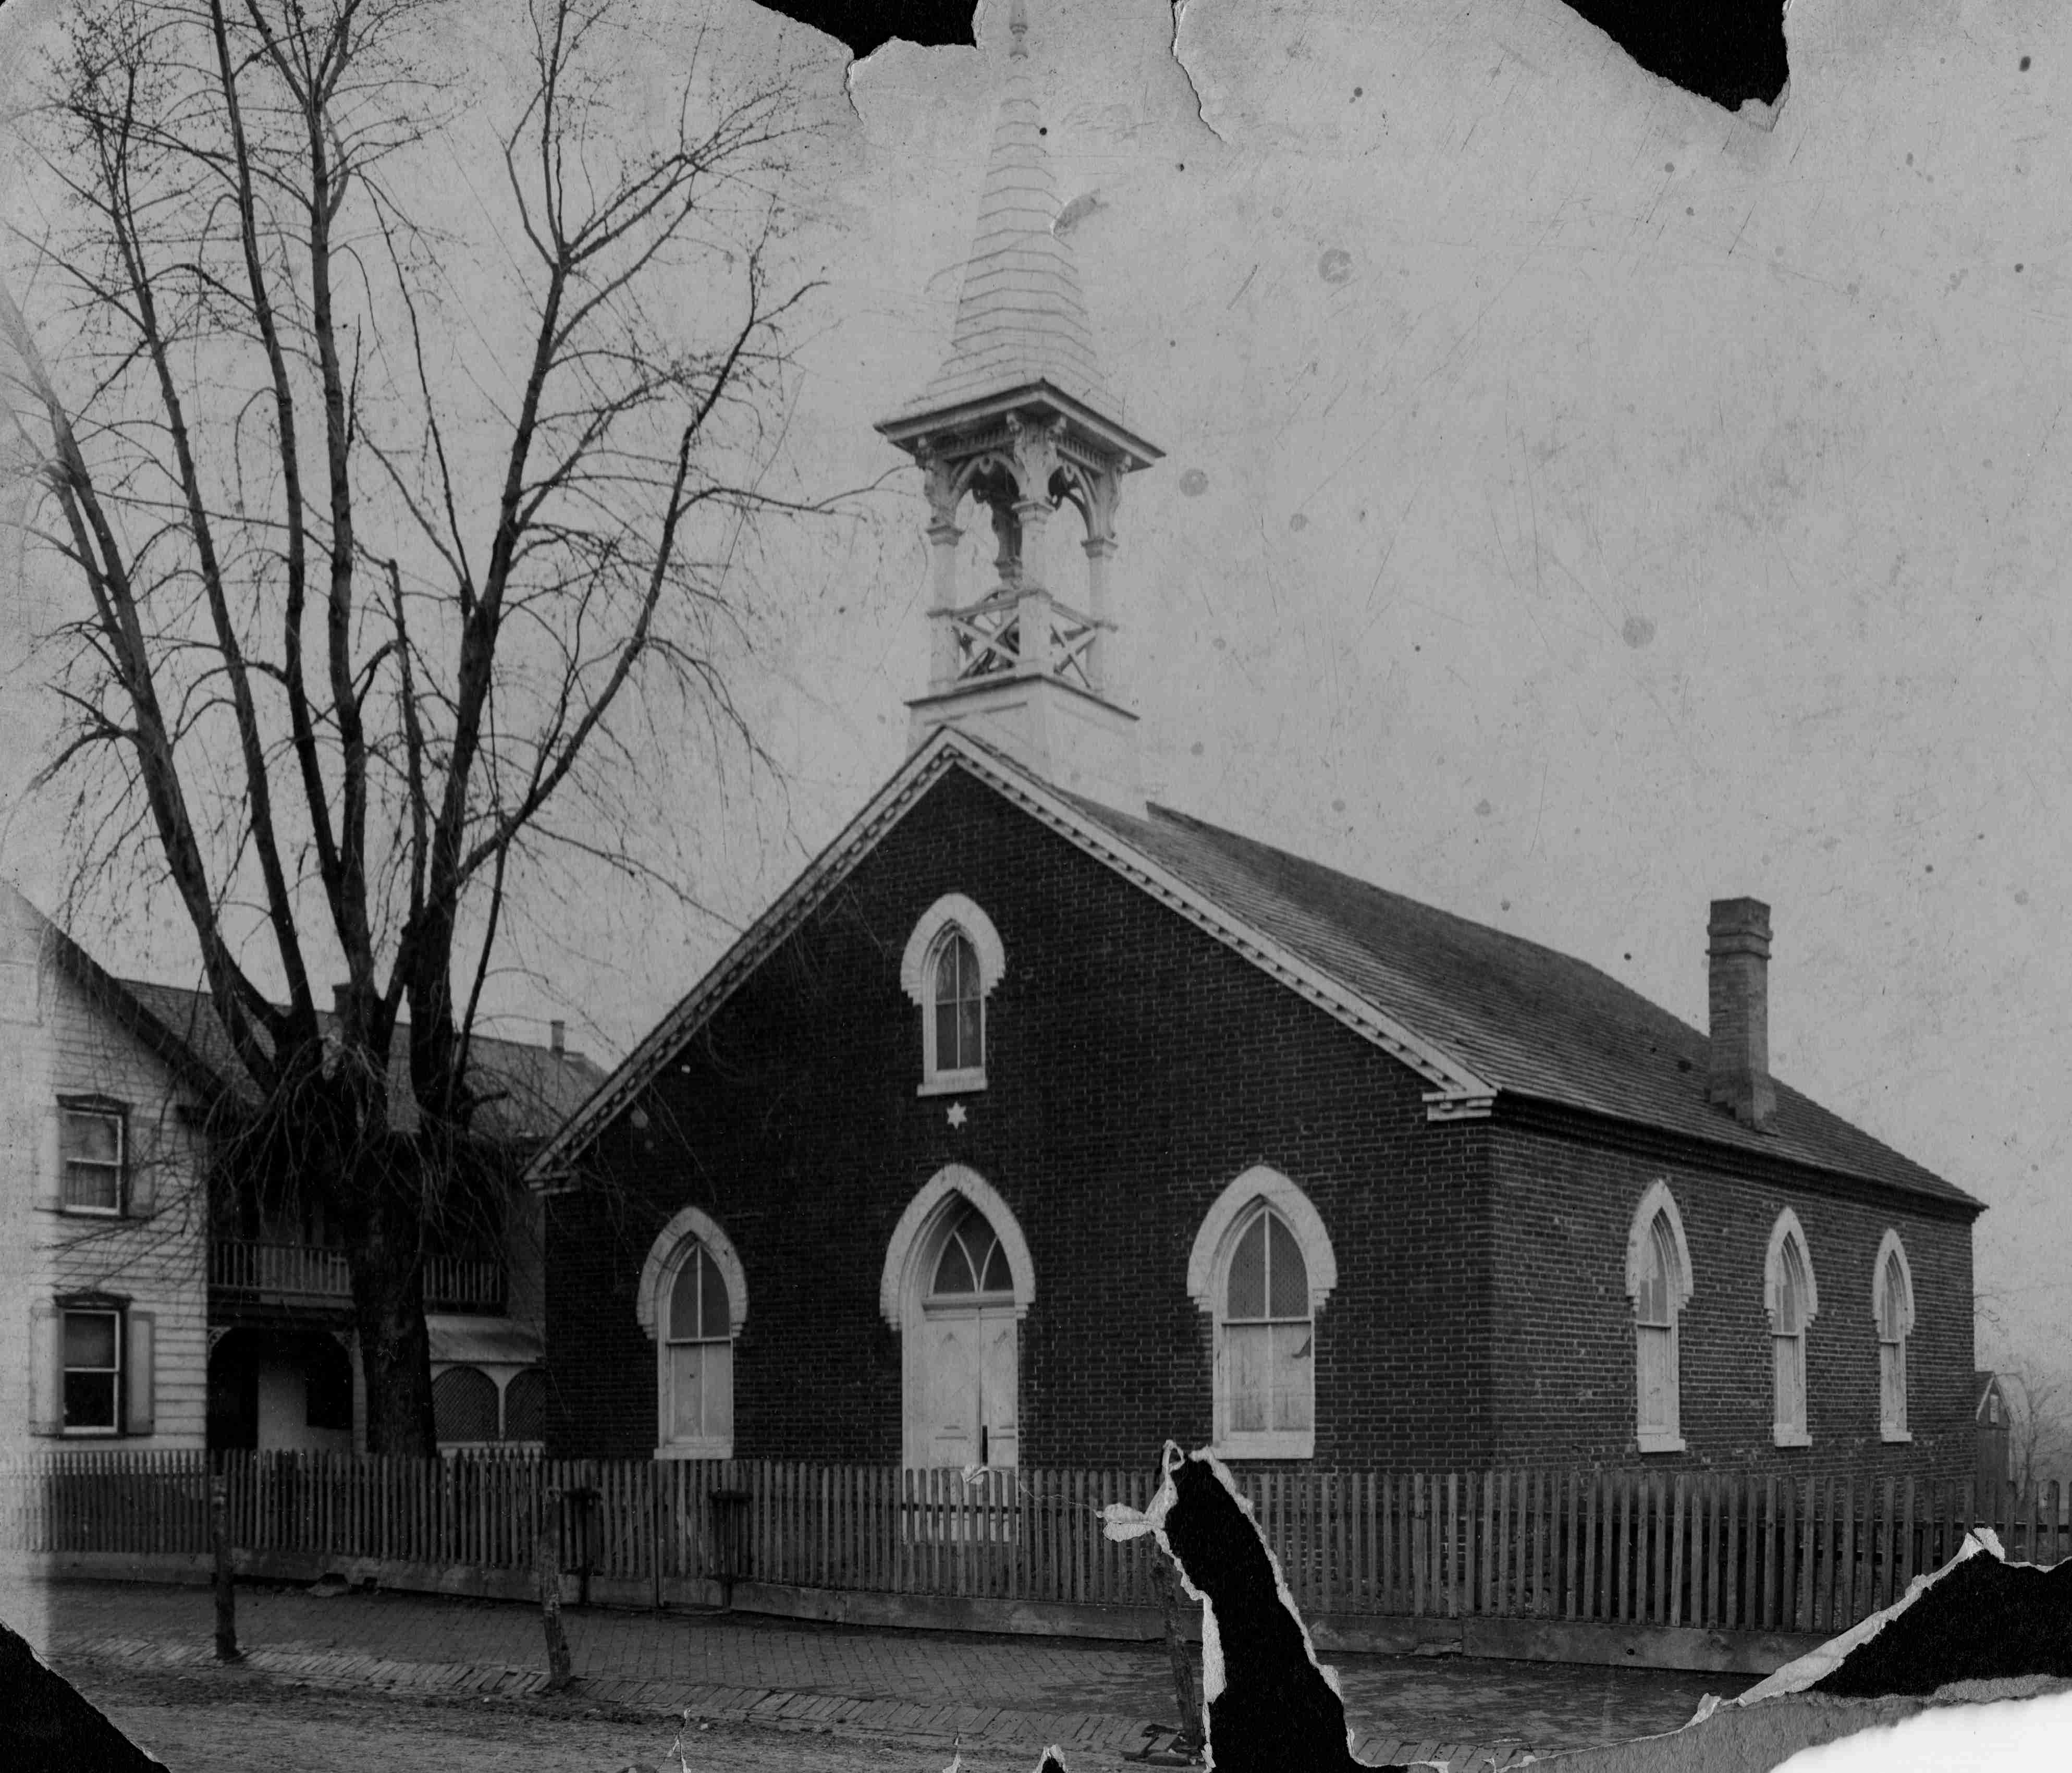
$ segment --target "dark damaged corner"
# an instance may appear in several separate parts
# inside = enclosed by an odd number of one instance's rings
[[[1638,66],[1697,96],[1708,100],[1759,128],[1772,129],[1786,96],[1789,74],[1784,23],[1790,0],[1565,0],[1572,10],[1614,40]]]

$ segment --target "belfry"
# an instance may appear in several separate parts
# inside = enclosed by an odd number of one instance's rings
[[[1026,51],[1023,0],[1013,0],[1007,77],[948,358],[919,401],[877,428],[924,469],[933,556],[931,668],[927,693],[911,701],[911,745],[918,747],[939,727],[952,725],[993,744],[1056,785],[1119,808],[1142,808],[1133,714],[1119,700],[1111,656],[1115,520],[1122,475],[1155,462],[1162,452],[1128,429],[1100,368],[1075,265],[1056,227],[1059,208]],[[960,516],[967,500],[987,512],[997,545],[991,583],[960,582]],[[1080,518],[1084,575],[1068,568],[1067,507]]]

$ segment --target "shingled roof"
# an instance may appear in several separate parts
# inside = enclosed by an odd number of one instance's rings
[[[527,1145],[549,1138],[605,1078],[603,1070],[586,1055],[476,1034],[471,1043],[471,1079],[483,1097],[475,1122],[476,1129],[492,1140]],[[235,1096],[251,1098],[251,1083],[205,991],[124,978],[116,981]],[[396,1133],[409,1133],[417,1125],[417,1107],[409,1086],[408,1039],[400,1038],[393,1043],[390,1058],[390,1125]],[[319,1012],[319,1021],[327,1032],[335,1019],[327,1012]]]
[[[1098,361],[1076,264],[1054,226],[1059,211],[1034,85],[1020,40],[1023,27],[1017,10],[1014,42],[982,192],[973,249],[966,269],[948,356],[912,413],[932,412],[1044,382],[1109,418],[1120,420],[1123,405],[1108,387]]]
[[[1057,789],[969,732],[940,728],[604,1081],[528,1167],[536,1183],[569,1174],[583,1150],[776,948],[806,919],[949,769],[961,768],[1410,1065],[1437,1088],[1425,1098],[1437,1118],[1507,1098],[1574,1110],[1734,1153],[1782,1160],[1979,1211],[1983,1203],[1779,1081],[1772,1125],[1760,1133],[1705,1101],[1708,1037],[1593,965],[1166,808],[1128,813]]]
[[[1161,806],[1136,817],[1075,796],[1077,810],[1459,1059],[1500,1091],[1885,1183],[1956,1203],[1980,1205],[1972,1197],[1779,1081],[1774,1125],[1758,1133],[1705,1100],[1708,1037],[1593,965]]]

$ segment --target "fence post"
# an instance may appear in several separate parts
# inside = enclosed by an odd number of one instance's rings
[[[214,1569],[214,1593],[216,1619],[215,1652],[219,1662],[232,1663],[243,1660],[236,1637],[234,1584],[231,1561],[228,1512],[228,1479],[220,1471],[209,1475],[209,1502]]]
[[[561,1617],[560,1489],[550,1487],[545,1492],[546,1518],[536,1539],[536,1576],[549,1662],[548,1691],[557,1691],[567,1686],[572,1677],[571,1659]]]

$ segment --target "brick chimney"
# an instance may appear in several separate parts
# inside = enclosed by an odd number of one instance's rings
[[[550,1051],[557,1059],[565,1057],[565,1022],[561,1019],[553,1019],[549,1022],[550,1036]]]
[[[1727,1106],[1739,1121],[1759,1130],[1767,1130],[1775,1114],[1774,1088],[1768,1071],[1767,971],[1771,937],[1770,907],[1752,898],[1712,901],[1708,924],[1710,1055],[1707,1100]]]

